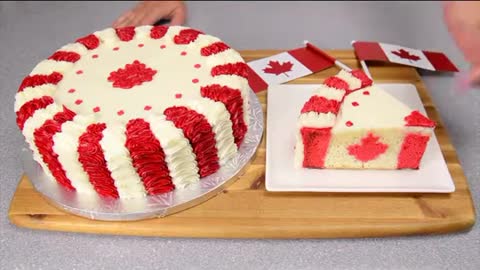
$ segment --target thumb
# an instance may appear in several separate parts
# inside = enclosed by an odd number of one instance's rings
[[[470,74],[469,79],[471,83],[471,85],[475,86],[479,86],[480,84],[480,65],[475,65],[470,72]]]

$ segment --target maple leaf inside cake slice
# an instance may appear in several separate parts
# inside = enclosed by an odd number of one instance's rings
[[[327,78],[324,82],[312,95],[302,108],[297,124],[295,152],[295,168],[364,169],[418,169],[427,146],[435,127],[435,122],[418,111],[411,108],[375,84],[361,71],[346,72],[342,70],[337,75]]]

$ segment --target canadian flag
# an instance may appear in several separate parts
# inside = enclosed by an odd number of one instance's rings
[[[297,48],[268,57],[252,61],[247,63],[249,70],[249,84],[254,92],[258,92],[267,89],[269,85],[281,84],[293,80],[328,68],[334,65],[336,60],[322,51],[308,43],[305,47]]]
[[[358,41],[351,41],[356,55],[359,60],[368,61],[383,61],[412,66],[428,70],[439,71],[458,72],[457,68],[444,53],[438,52],[420,50],[392,44],[378,42]]]

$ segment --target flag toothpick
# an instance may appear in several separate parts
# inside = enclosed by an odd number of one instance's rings
[[[307,40],[303,40],[305,41],[303,42],[306,46],[308,48],[314,51],[335,63],[335,65],[348,72],[350,72],[353,70],[345,64],[329,55],[317,47],[312,44]]]
[[[360,63],[365,74],[371,79],[372,79],[372,77],[366,64],[365,60],[361,60],[360,58]],[[354,39],[351,43],[352,46],[356,41]]]

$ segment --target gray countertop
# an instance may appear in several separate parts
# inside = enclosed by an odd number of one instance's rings
[[[115,18],[134,3],[124,2],[0,2],[0,88],[4,95],[0,102],[1,123],[0,190],[0,263],[2,269],[199,269],[251,268],[266,269],[480,269],[480,229],[477,223],[471,231],[445,235],[358,239],[271,240],[186,239],[115,236],[40,231],[19,228],[9,223],[7,212],[12,196],[22,172],[20,149],[23,139],[16,125],[13,107],[15,92],[24,76],[29,73],[35,64],[50,55],[52,51],[82,35],[108,27]],[[350,40],[374,40],[404,45],[409,47],[444,51],[462,70],[467,66],[443,25],[440,3],[430,2],[411,3],[398,2],[193,2],[188,4],[189,10],[188,25],[218,36],[237,49],[276,49],[295,48],[306,38],[324,49],[342,48],[350,49]],[[423,77],[456,148],[470,186],[476,208],[480,210],[480,111],[480,90],[459,97],[453,89],[453,77],[428,74]]]

